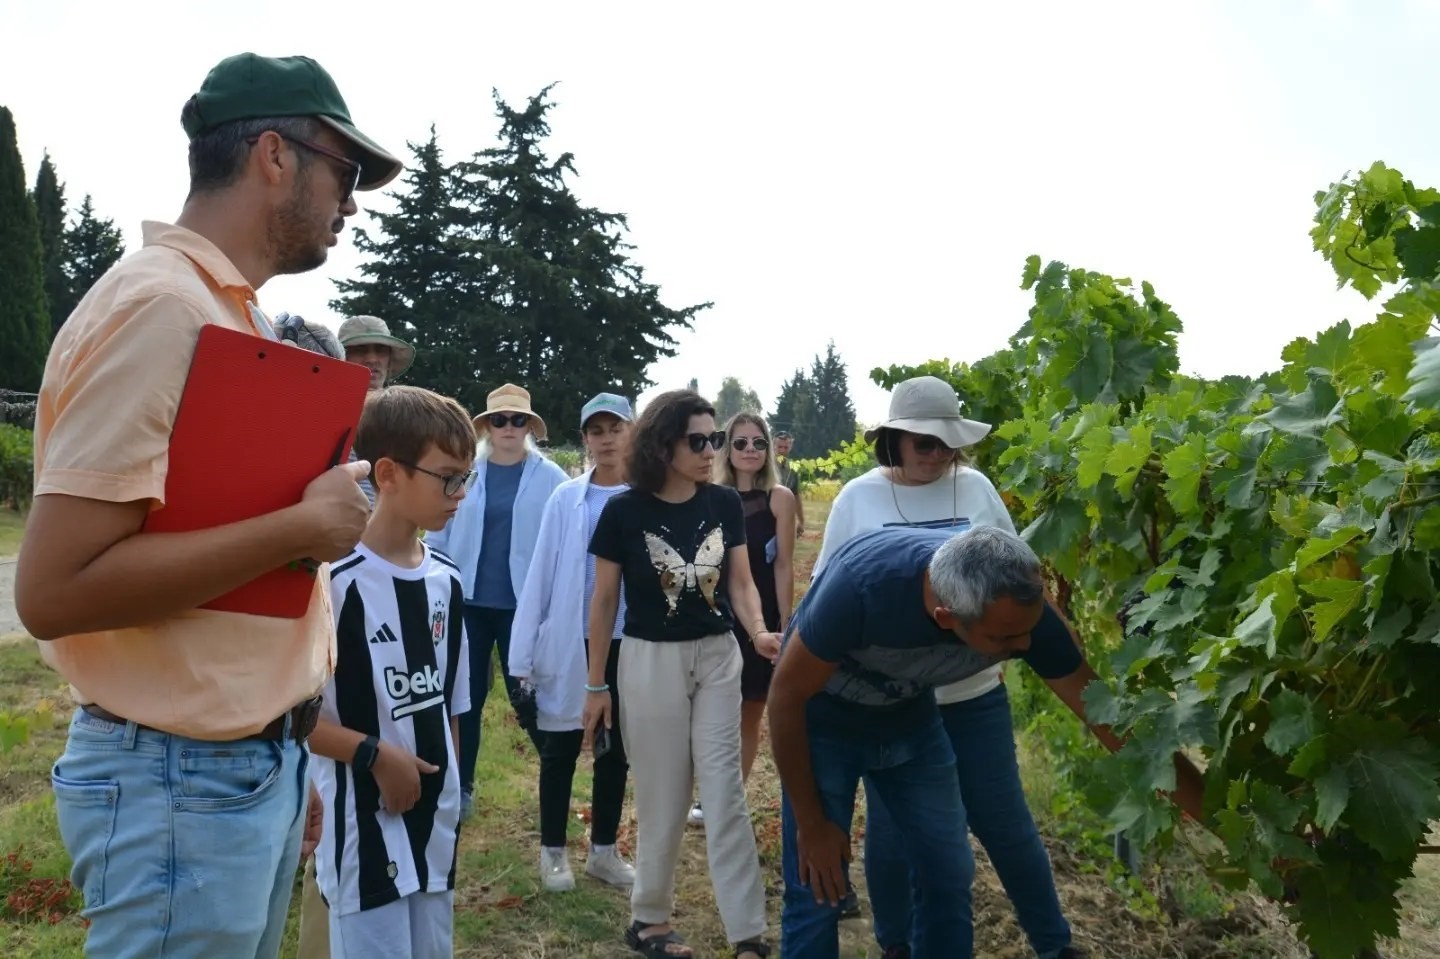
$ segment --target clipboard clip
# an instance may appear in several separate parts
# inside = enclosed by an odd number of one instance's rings
[[[352,431],[351,427],[344,429],[332,453],[327,470],[337,467],[341,464],[345,447]],[[319,562],[309,558],[291,561],[286,567],[291,570],[308,572],[313,576],[317,574],[320,564]]]

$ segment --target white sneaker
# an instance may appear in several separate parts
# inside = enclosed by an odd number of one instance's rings
[[[696,802],[691,808],[688,815],[688,822],[692,825],[704,826],[704,814],[700,803]]]
[[[613,886],[633,886],[635,879],[635,871],[632,865],[625,862],[613,845],[606,847],[592,847],[586,861],[585,874]]]
[[[558,848],[542,847],[540,855],[540,871],[544,890],[551,892],[561,892],[573,890],[575,886],[575,880],[569,864],[566,849],[562,847]]]

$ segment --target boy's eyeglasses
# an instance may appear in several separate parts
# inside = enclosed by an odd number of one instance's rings
[[[770,443],[763,437],[753,439],[753,443],[748,437],[740,437],[732,440],[731,445],[736,451],[745,451],[753,446],[753,449],[758,452],[764,452],[768,450]]]
[[[468,491],[473,485],[477,476],[476,471],[470,470],[462,474],[441,474],[421,467],[411,462],[396,460],[397,463],[408,468],[438,479],[442,481],[444,494],[448,497],[453,497],[464,491]]]
[[[526,426],[530,417],[524,413],[493,413],[488,415],[488,421],[493,429],[501,429],[508,425],[517,428],[522,428]]]
[[[707,445],[712,449],[719,450],[725,443],[727,434],[723,431],[716,431],[708,435],[701,433],[689,433],[686,438],[689,447],[692,452],[698,454],[703,452]]]

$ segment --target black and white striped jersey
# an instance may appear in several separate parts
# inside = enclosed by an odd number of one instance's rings
[[[342,915],[387,904],[417,891],[440,892],[453,889],[460,800],[458,765],[451,738],[449,718],[471,709],[468,656],[462,613],[463,595],[459,570],[448,557],[425,546],[425,558],[415,570],[396,566],[361,545],[331,568],[331,590],[337,637],[336,669],[324,692],[323,718],[394,744],[441,768],[438,773],[421,776],[421,797],[413,809],[397,816],[382,809],[379,787],[368,770],[357,771],[348,763],[312,756],[311,774],[325,804],[324,836],[315,853],[317,881],[328,904]]]

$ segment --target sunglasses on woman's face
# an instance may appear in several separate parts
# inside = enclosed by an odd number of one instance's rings
[[[953,453],[954,449],[950,447],[934,436],[915,436],[913,440],[913,446],[916,453],[920,455],[930,455],[938,452],[945,453]]]
[[[686,438],[689,447],[692,452],[698,454],[702,453],[707,445],[714,450],[718,450],[725,444],[726,436],[725,431],[716,431],[708,435],[701,433],[689,433]]]
[[[749,448],[753,447],[756,452],[765,452],[769,447],[769,442],[763,437],[755,438],[752,440],[746,437],[738,437],[731,441],[732,448],[738,451],[745,451]]]
[[[517,428],[523,428],[528,424],[529,414],[519,413],[506,414],[502,413],[493,413],[488,415],[488,420],[492,428],[501,429],[508,425]]]

